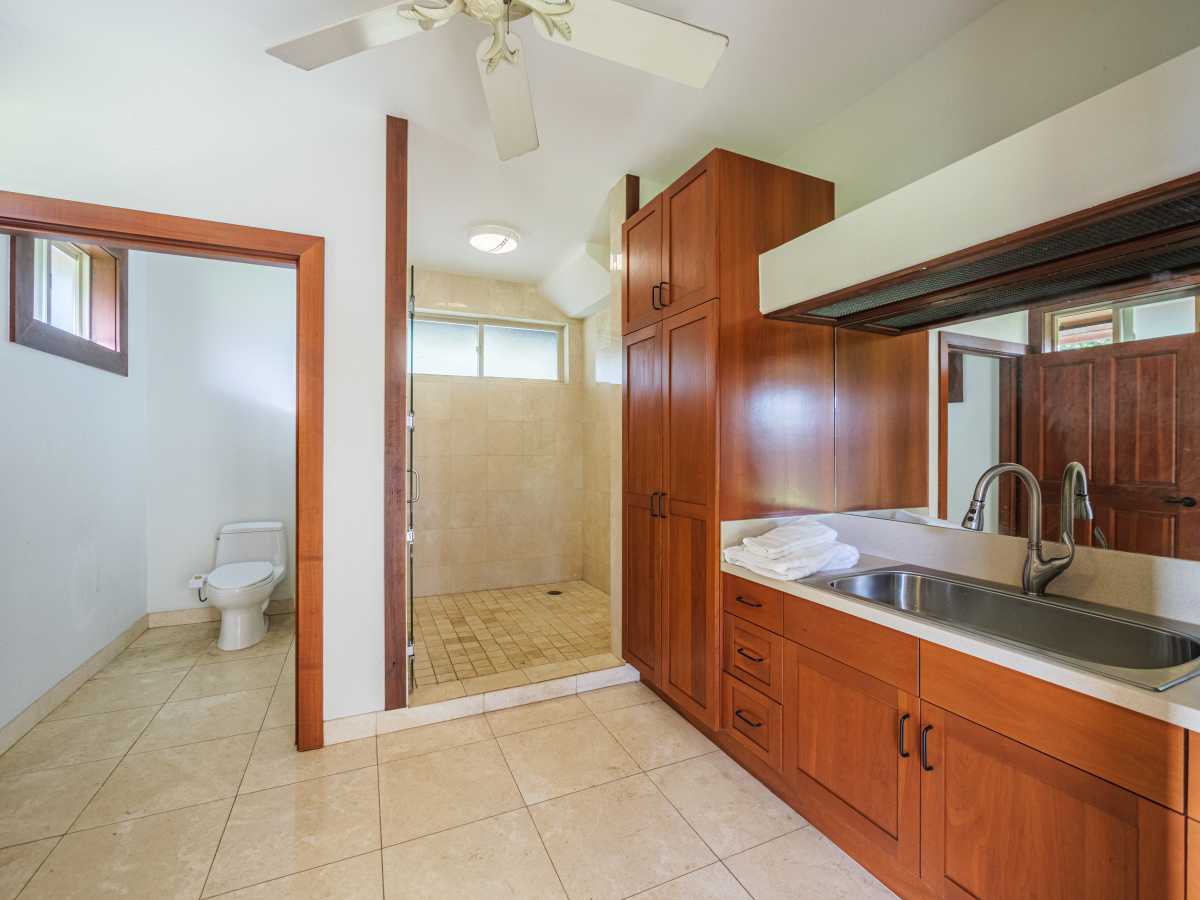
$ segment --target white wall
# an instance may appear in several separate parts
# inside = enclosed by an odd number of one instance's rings
[[[135,14],[113,15],[104,6],[57,0],[43,0],[22,9],[22,21],[0,28],[0,77],[4,123],[0,151],[0,189],[321,235],[326,238],[324,622],[326,719],[383,708],[383,316],[385,119],[379,112],[351,107],[326,95],[322,79],[285,67],[266,55],[255,33],[214,26],[215,16],[174,4],[144,2]],[[135,22],[176,20],[177,42],[129,40]],[[222,16],[239,16],[237,4],[227,4]],[[415,127],[412,138],[418,153],[423,133]]]
[[[294,270],[149,253],[133,253],[141,261],[141,276],[130,289],[146,313],[146,501],[147,607],[150,612],[201,606],[195,591],[186,588],[189,575],[211,570],[216,532],[227,521],[271,519],[283,521],[294,551],[295,519],[295,275]],[[272,595],[277,598],[294,598],[294,552],[290,552],[286,577]]]
[[[960,520],[967,510],[977,481],[985,470],[999,461],[999,359],[964,354],[963,363],[963,399],[959,402],[948,404],[947,518],[954,523]],[[999,530],[999,503],[992,502],[985,506],[984,528],[991,533]]]
[[[1084,100],[1200,44],[1200,4],[1192,0],[1005,0],[875,91],[803,137],[778,162],[837,183],[837,209],[839,216]]]
[[[9,721],[51,687],[145,615],[144,447],[145,409],[144,307],[131,302],[129,313],[129,374],[126,378],[9,342],[9,240],[0,234],[0,399],[5,421],[0,444],[0,570],[0,661],[0,725]]]

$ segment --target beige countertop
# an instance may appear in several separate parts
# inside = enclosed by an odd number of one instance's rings
[[[893,629],[900,632],[949,648],[1158,719],[1200,732],[1200,676],[1162,692],[1151,691],[1071,666],[1032,651],[1025,651],[1010,644],[957,630],[926,619],[895,611],[884,606],[846,596],[821,586],[820,581],[855,573],[906,564],[900,561],[864,554],[855,568],[823,573],[805,581],[789,582],[760,576],[731,563],[722,563],[722,571],[744,579]]]

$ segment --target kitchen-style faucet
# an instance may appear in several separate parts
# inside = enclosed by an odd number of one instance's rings
[[[1002,463],[991,467],[983,473],[978,482],[968,509],[962,521],[962,528],[982,532],[984,525],[983,516],[987,495],[992,483],[1002,475],[1010,473],[1016,475],[1029,493],[1028,546],[1021,587],[1025,593],[1038,596],[1043,595],[1048,585],[1071,565],[1075,556],[1074,523],[1076,518],[1091,520],[1093,515],[1088,493],[1085,469],[1079,462],[1072,462],[1067,466],[1063,477],[1060,510],[1060,534],[1062,542],[1068,546],[1068,554],[1047,559],[1043,555],[1041,534],[1043,498],[1038,480],[1028,468],[1014,463]]]

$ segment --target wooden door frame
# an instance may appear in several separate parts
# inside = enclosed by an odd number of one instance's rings
[[[996,358],[1002,361],[1018,359],[1028,353],[1028,347],[1018,343],[942,331],[938,335],[938,517],[945,520],[948,516],[948,410],[950,387],[950,355],[955,352]],[[1019,375],[1016,364],[1010,364],[1007,377],[1002,370],[1001,393],[1001,461],[1015,461],[1019,460]],[[1008,482],[999,486],[1002,520],[1006,511],[1010,522],[1017,525],[1016,494],[1014,484]]]
[[[407,502],[408,496],[407,344],[408,340],[407,267],[408,123],[405,119],[387,116],[385,197],[386,213],[384,367],[385,444],[384,493],[384,582],[385,710],[407,706],[408,588]]]
[[[296,274],[296,744],[301,751],[323,747],[323,559],[324,237],[320,237],[15,193],[0,191],[0,232],[86,238],[107,246],[293,268]]]

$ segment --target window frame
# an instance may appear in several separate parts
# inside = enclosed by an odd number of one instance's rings
[[[128,377],[128,250],[97,246],[82,238],[63,235],[24,234],[10,235],[10,298],[9,337],[11,342],[121,376]],[[112,296],[105,301],[114,313],[115,349],[56,327],[36,317],[39,272],[36,249],[36,240],[69,244],[90,258],[90,269],[87,330],[89,335],[95,335],[96,291],[106,289],[96,271],[98,264],[106,270],[111,268]]]
[[[492,379],[500,381],[524,381],[534,383],[563,384],[568,382],[567,362],[567,324],[563,323],[498,316],[483,316],[449,313],[442,311],[416,309],[413,315],[414,322],[425,321],[474,326],[476,334],[476,372],[472,375],[435,375],[414,371],[413,375],[437,377]],[[549,332],[556,336],[556,377],[552,379],[527,378],[491,375],[485,375],[486,339],[487,326]]]
[[[1064,315],[1074,315],[1092,310],[1110,309],[1112,316],[1113,346],[1138,339],[1127,337],[1124,312],[1139,307],[1195,296],[1195,324],[1193,333],[1200,334],[1200,276],[1190,276],[1178,280],[1170,286],[1156,288],[1148,284],[1111,291],[1106,298],[1102,292],[1093,292],[1084,298],[1042,306],[1031,310],[1031,327],[1036,320],[1042,324],[1043,334],[1041,341],[1030,341],[1040,345],[1041,352],[1061,352],[1058,347],[1058,319]]]

